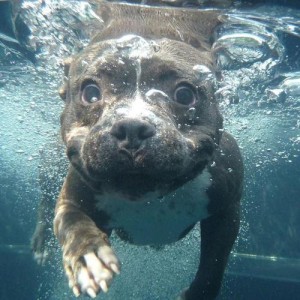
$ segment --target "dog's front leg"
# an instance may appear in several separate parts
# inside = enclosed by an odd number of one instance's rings
[[[182,298],[188,300],[211,300],[216,298],[220,290],[224,272],[228,259],[231,250],[238,233],[240,220],[239,213],[239,204],[237,203],[222,214],[214,215],[206,219],[201,222],[201,256],[199,269],[193,282]]]
[[[109,244],[107,235],[99,229],[93,221],[84,211],[82,204],[90,199],[84,199],[84,193],[74,189],[74,184],[71,183],[71,180],[68,175],[61,192],[56,206],[54,224],[54,232],[62,247],[63,255],[63,263],[66,274],[69,280],[69,285],[76,296],[82,293],[94,298],[101,290],[106,292],[115,272],[119,274],[119,263]]]

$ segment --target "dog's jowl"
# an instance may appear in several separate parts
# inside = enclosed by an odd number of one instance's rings
[[[120,265],[116,253],[110,248],[109,235],[113,229],[123,239],[135,244],[156,246],[174,242],[185,236],[199,220],[201,225],[201,261],[195,278],[186,291],[181,293],[179,299],[214,299],[218,294],[227,260],[239,229],[239,204],[242,190],[243,168],[240,153],[235,141],[222,127],[222,119],[214,97],[215,73],[213,58],[210,49],[210,39],[213,31],[218,22],[218,12],[213,10],[203,11],[146,7],[122,4],[102,4],[96,11],[105,21],[105,27],[84,50],[65,65],[66,81],[61,90],[61,95],[65,102],[65,108],[61,118],[61,130],[70,164],[69,170],[56,205],[54,231],[63,249],[63,264],[71,287],[75,295],[84,294],[94,297],[101,291],[107,291],[115,274],[120,273]]]

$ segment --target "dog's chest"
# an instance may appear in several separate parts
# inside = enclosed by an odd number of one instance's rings
[[[201,219],[208,217],[207,207],[209,200],[206,192],[211,183],[211,177],[208,171],[206,170],[195,179],[189,182],[175,191],[162,198],[158,198],[154,193],[147,196],[137,201],[132,201],[122,198],[117,195],[96,195],[97,209],[105,213],[109,216],[109,220],[107,224],[108,229],[118,229],[124,234],[129,241],[135,244],[150,245],[160,245],[177,241],[183,234],[185,230]]]

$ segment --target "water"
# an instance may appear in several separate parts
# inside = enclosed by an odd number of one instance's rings
[[[220,299],[297,299],[300,289],[300,207],[299,203],[300,181],[300,9],[293,5],[277,6],[270,3],[255,7],[237,5],[229,10],[224,18],[224,23],[216,32],[213,48],[217,56],[217,62],[222,71],[216,92],[225,121],[225,128],[237,138],[245,160],[246,176],[243,206],[242,228],[229,264]],[[63,59],[77,52],[86,45],[97,28],[101,27],[103,23],[86,1],[47,1],[42,2],[24,1],[21,13],[24,24],[19,24],[20,39],[26,35],[26,26],[33,32],[27,43],[27,50],[16,42],[16,37],[12,36],[8,25],[0,27],[0,103],[1,107],[0,134],[1,187],[0,234],[0,300],[29,299],[49,299],[56,300],[73,299],[60,264],[60,255],[55,245],[51,259],[44,268],[37,267],[32,258],[28,246],[33,231],[40,194],[38,182],[39,171],[43,166],[40,159],[47,145],[56,138],[59,127],[59,117],[63,104],[57,93],[63,78],[61,67]],[[113,235],[112,242],[122,263],[122,275],[117,277],[108,294],[98,298],[107,299],[173,299],[192,279],[197,269],[199,252],[199,233],[196,228],[182,241],[159,250],[146,247],[128,246]],[[7,2],[0,2],[0,20],[8,20]],[[148,97],[159,94],[163,102],[168,97],[162,91],[150,90]],[[210,75],[201,65],[194,70],[207,79]],[[193,116],[192,110],[187,112],[192,120]],[[36,52],[34,60],[31,54],[31,50]]]

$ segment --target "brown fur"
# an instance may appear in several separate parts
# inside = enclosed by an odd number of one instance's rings
[[[67,152],[71,165],[55,209],[54,231],[62,247],[64,266],[71,286],[75,294],[86,293],[90,295],[104,289],[103,280],[109,284],[118,267],[118,262],[109,246],[108,238],[111,229],[109,225],[113,217],[96,208],[101,198],[116,191],[132,201],[137,201],[148,193],[157,191],[162,197],[186,184],[207,169],[211,175],[212,183],[206,193],[209,199],[208,212],[211,216],[201,221],[201,260],[198,272],[189,289],[182,295],[180,299],[214,299],[218,294],[227,260],[239,228],[239,202],[241,195],[243,175],[242,159],[234,139],[222,129],[222,119],[215,100],[212,80],[206,81],[196,76],[192,66],[200,64],[214,72],[214,63],[210,48],[210,40],[214,29],[218,24],[218,10],[206,11],[135,6],[122,4],[100,3],[96,2],[96,11],[105,22],[105,29],[98,33],[87,48],[65,64],[65,73],[68,77],[60,92],[61,97],[65,100],[66,106],[61,118],[63,139],[67,147]],[[139,36],[140,41],[146,41],[152,55],[141,57],[139,63],[141,68],[140,91],[144,108],[141,119],[120,115],[121,109],[129,109],[136,92],[137,71],[134,59],[118,48],[118,39],[128,33]],[[163,101],[159,98],[151,99],[143,94],[152,86],[172,98],[174,91],[183,84],[192,90],[197,100],[194,105],[195,115],[191,121],[186,114],[188,108],[173,101]],[[86,270],[91,272],[87,256],[90,252],[102,263],[106,278],[97,281],[91,274],[90,284],[86,287],[86,281],[79,278]],[[101,88],[102,101],[90,104],[82,102],[82,91],[89,82]],[[122,137],[122,126],[126,126],[127,133],[133,133],[133,126],[137,126],[143,138],[126,141]],[[113,228],[122,232],[123,238],[131,239],[122,228]],[[193,226],[189,226],[177,238],[183,237]],[[143,146],[132,148],[136,141]],[[119,64],[118,56],[124,60]],[[157,97],[163,97],[161,92]]]

